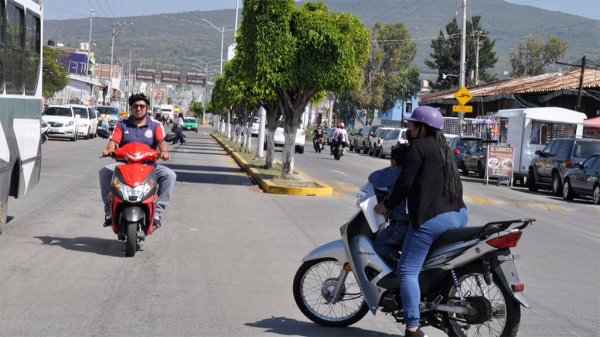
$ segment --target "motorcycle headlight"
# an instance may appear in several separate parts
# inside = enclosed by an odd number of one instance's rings
[[[123,200],[131,202],[139,202],[145,199],[148,194],[152,192],[156,185],[155,178],[151,176],[143,183],[135,187],[129,186],[122,182],[119,176],[116,173],[113,179],[112,185],[115,191],[117,191],[119,195]]]

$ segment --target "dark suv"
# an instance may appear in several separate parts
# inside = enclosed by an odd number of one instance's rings
[[[583,162],[586,158],[595,153],[600,152],[600,140],[596,139],[580,139],[567,138],[565,139],[555,139],[548,143],[544,149],[536,151],[536,156],[530,163],[527,182],[530,191],[536,191],[540,187],[551,187],[553,195],[561,195],[563,186],[562,180],[567,170],[575,167],[575,164]]]

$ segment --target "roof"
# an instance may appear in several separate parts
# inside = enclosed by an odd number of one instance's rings
[[[518,94],[536,93],[541,94],[572,94],[579,89],[579,85],[581,70],[572,70],[574,71],[552,73],[523,78],[511,79],[483,85],[478,87],[468,88],[475,102],[484,102],[496,100],[500,98],[512,98],[513,95]],[[457,90],[453,89],[419,96],[421,104],[438,103],[447,103],[448,100],[456,101],[454,95]],[[594,69],[586,69],[584,75],[583,88],[600,88],[600,70]]]

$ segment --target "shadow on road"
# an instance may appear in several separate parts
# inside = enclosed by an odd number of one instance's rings
[[[83,237],[69,238],[45,236],[36,236],[35,238],[41,240],[43,245],[59,246],[65,249],[70,250],[108,256],[120,257],[124,256],[124,245],[120,241],[91,237]]]
[[[271,333],[278,335],[314,337],[329,336],[342,336],[346,337],[363,336],[376,336],[380,337],[391,336],[396,336],[393,335],[377,331],[361,329],[356,327],[338,328],[330,328],[321,326],[311,322],[305,322],[283,317],[270,317],[272,318],[262,320],[252,323],[244,323],[247,326],[264,329],[264,332]]]

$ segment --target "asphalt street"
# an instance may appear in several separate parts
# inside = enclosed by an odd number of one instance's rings
[[[9,222],[0,240],[0,336],[384,336],[401,335],[405,328],[383,314],[369,315],[352,327],[341,329],[322,328],[307,320],[296,307],[292,294],[292,280],[303,256],[317,246],[338,239],[338,229],[355,211],[352,195],[370,171],[387,165],[388,161],[350,153],[337,162],[325,153],[317,154],[307,146],[304,155],[296,155],[296,168],[333,185],[337,192],[331,197],[299,197],[262,193],[208,134],[208,128],[189,134],[185,145],[171,146],[172,160],[167,163],[178,175],[172,200],[163,219],[163,227],[150,237],[134,258],[124,258],[124,246],[109,229],[102,227],[103,215],[98,184],[98,169],[111,161],[97,158],[106,144],[102,139],[71,141],[52,140],[43,145],[43,168],[41,181],[32,194],[9,202]],[[521,189],[482,185],[478,179],[465,179],[463,183],[472,226],[495,220],[532,217],[539,220],[526,230],[515,252],[522,257],[516,263],[526,287],[525,293],[533,308],[523,310],[519,336],[597,336],[600,325],[600,208],[587,201],[564,202],[545,193],[532,194]],[[429,336],[444,336],[441,332],[426,327]]]

